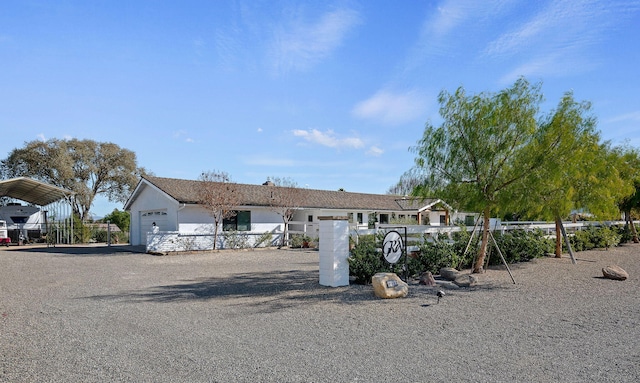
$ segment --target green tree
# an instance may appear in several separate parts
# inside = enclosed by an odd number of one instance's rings
[[[533,169],[523,178],[518,181],[517,185],[504,195],[503,206],[507,206],[507,210],[517,211],[525,216],[535,219],[548,219],[556,222],[556,257],[562,257],[562,240],[564,231],[562,220],[570,215],[573,210],[587,210],[601,218],[615,216],[617,210],[615,202],[620,194],[628,191],[620,178],[616,167],[611,162],[612,158],[607,143],[601,143],[600,136],[596,129],[596,119],[592,116],[590,103],[575,101],[572,92],[567,92],[560,101],[557,107],[541,120],[536,140],[523,150],[530,156],[544,155],[541,165]],[[570,244],[567,245],[572,256]]]
[[[494,94],[486,93],[468,96],[462,86],[453,94],[444,91],[439,94],[440,111],[443,121],[439,128],[427,123],[422,139],[412,149],[416,154],[416,171],[422,175],[423,183],[414,189],[413,194],[422,197],[437,195],[455,207],[483,212],[484,222],[482,240],[473,272],[482,272],[489,238],[489,219],[493,213],[498,213],[501,202],[515,184],[543,162],[543,154],[532,156],[526,148],[533,144],[539,133],[539,126],[536,120],[542,98],[539,85],[532,85],[522,77],[510,87]]]
[[[83,140],[73,139],[67,140],[51,139],[46,141],[35,140],[30,142],[26,142],[23,148],[14,149],[6,159],[2,160],[2,174],[8,178],[24,176],[29,177],[73,191],[75,195],[70,198],[74,214],[83,219],[88,218],[88,214],[96,196],[103,195],[111,202],[125,202],[136,185],[140,176],[145,174],[144,168],[138,167],[135,153],[112,143],[102,143],[91,140]]]
[[[640,150],[629,145],[625,145],[614,149],[613,156],[617,157],[619,162],[620,176],[632,186],[631,193],[623,198],[619,201],[619,206],[624,214],[625,222],[631,233],[633,242],[639,244],[638,234],[633,222],[632,211],[640,208]]]
[[[119,211],[118,209],[114,209],[111,213],[103,217],[102,221],[105,222],[109,221],[117,226],[120,230],[124,232],[128,232],[130,227],[130,214],[126,211]]]

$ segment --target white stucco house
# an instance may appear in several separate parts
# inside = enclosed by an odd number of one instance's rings
[[[123,208],[131,214],[130,239],[131,245],[151,245],[148,241],[154,240],[153,246],[163,251],[178,251],[188,249],[203,249],[212,247],[213,219],[206,209],[198,203],[198,190],[203,186],[202,181],[147,176],[142,178]],[[458,220],[469,220],[469,216],[452,210],[444,201],[437,199],[418,200],[400,196],[319,190],[300,188],[295,190],[300,202],[295,205],[295,213],[289,224],[289,232],[304,233],[311,237],[317,237],[320,216],[347,216],[353,228],[366,228],[376,224],[386,224],[398,219],[412,219],[421,224],[445,225]],[[219,231],[219,236],[230,230],[247,236],[251,243],[267,232],[273,234],[273,243],[277,243],[284,230],[283,218],[273,210],[270,198],[281,188],[266,181],[263,185],[233,184],[242,197],[235,217],[226,221]],[[154,236],[154,223],[157,228]]]

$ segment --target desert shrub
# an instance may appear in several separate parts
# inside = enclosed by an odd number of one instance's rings
[[[246,233],[240,232],[233,230],[229,230],[227,231],[223,231],[222,235],[223,239],[223,244],[224,248],[233,249],[245,249],[249,247],[249,238]]]
[[[128,236],[128,232],[116,231],[111,231],[111,243],[117,244],[128,243],[129,239]],[[107,230],[93,230],[92,232],[90,241],[94,241],[100,243],[107,243],[108,241],[109,234]]]
[[[302,248],[305,242],[306,243],[307,243],[311,241],[311,239],[308,235],[304,234],[292,234],[289,238],[290,247],[295,248]]]
[[[272,233],[268,231],[265,232],[258,237],[257,236],[255,243],[254,242],[254,247],[268,247],[272,245],[273,237]]]

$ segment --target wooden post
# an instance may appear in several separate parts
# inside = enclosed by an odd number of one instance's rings
[[[562,233],[564,239],[567,245],[568,251],[569,252],[572,263],[575,264],[577,263],[572,249],[565,229],[563,224],[562,223],[561,219],[560,222],[560,226]]]

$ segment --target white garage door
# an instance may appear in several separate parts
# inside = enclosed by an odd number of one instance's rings
[[[166,231],[168,227],[167,223],[168,223],[166,210],[159,210],[155,211],[151,211],[141,212],[140,223],[140,243],[146,246],[147,237],[147,233],[152,231],[153,224],[154,222],[159,229],[159,231]]]

